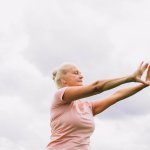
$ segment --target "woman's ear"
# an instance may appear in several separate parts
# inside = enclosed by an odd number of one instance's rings
[[[65,85],[67,83],[65,79],[62,78],[61,81],[61,83]]]

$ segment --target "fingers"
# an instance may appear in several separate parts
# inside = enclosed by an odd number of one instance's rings
[[[140,64],[139,68],[141,68],[144,62],[143,60]]]
[[[144,63],[143,60],[139,66],[139,70],[138,68],[139,72],[139,75],[141,76],[137,76],[136,81],[142,83],[146,85],[150,85],[150,65],[148,63]],[[144,82],[141,78],[142,74],[144,73],[147,68],[147,72],[146,79]]]
[[[142,76],[142,75],[145,71],[149,65],[148,63],[144,63],[143,60],[139,66],[138,71],[140,76]]]
[[[146,65],[145,63],[142,67],[141,65],[141,69],[142,73],[146,70],[149,65],[147,62]]]
[[[146,81],[149,81],[150,83],[150,66],[148,66],[147,74],[146,77]]]

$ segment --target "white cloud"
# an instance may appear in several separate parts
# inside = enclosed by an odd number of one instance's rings
[[[1,120],[0,118],[1,126],[0,130],[2,140],[0,141],[0,145],[6,147],[4,146],[14,148],[12,147],[14,146],[18,147],[19,150],[22,150],[21,148],[19,149],[19,146],[23,147],[22,148],[30,150],[31,149],[44,149],[45,146],[49,140],[48,141],[49,135],[49,114],[46,115],[40,112],[39,112],[30,105],[29,105],[20,98],[14,97],[4,96],[6,97],[0,97],[1,101],[0,100],[0,104]],[[4,143],[7,143],[10,145],[6,146]],[[11,145],[10,143],[11,141],[12,143]],[[15,145],[13,145],[14,142]]]
[[[150,129],[148,124],[150,117],[149,113],[148,115],[140,117],[132,117],[124,118],[120,120],[115,119],[103,120],[96,118],[95,117],[96,128],[91,138],[91,146],[92,150],[104,149],[107,150],[111,149],[114,150],[121,150],[119,149],[127,150],[131,150],[135,149],[140,150],[148,150],[150,146],[149,142],[148,141],[149,137],[148,132]]]
[[[14,142],[10,140],[5,138],[0,137],[0,149],[5,150],[11,150],[9,149],[14,150],[28,150],[26,149],[21,146],[14,143],[12,143]]]
[[[23,1],[15,0],[13,1],[7,0],[0,3],[0,16],[1,20],[0,29],[0,104],[0,111],[2,116],[0,120],[1,124],[0,149],[30,150],[34,149],[39,150],[43,149],[49,141],[50,132],[49,123],[49,108],[55,88],[53,81],[50,78],[50,71],[56,66],[65,61],[73,62],[79,66],[85,77],[85,83],[90,83],[98,79],[109,78],[127,75],[133,72],[142,59],[149,62],[150,58],[149,46],[149,16],[150,12],[149,7],[149,1],[117,1],[119,0],[112,1],[108,0],[104,1],[69,1],[50,1],[46,0],[42,1],[38,0]],[[149,116],[149,89],[147,88],[134,96],[113,106],[98,116],[101,120],[96,119],[96,131],[92,138],[92,142],[93,150],[102,149],[121,150],[119,149],[128,150],[132,149],[143,150],[148,150],[149,128],[148,124]],[[100,99],[112,93],[111,91],[92,97],[88,98],[89,100],[96,99]]]

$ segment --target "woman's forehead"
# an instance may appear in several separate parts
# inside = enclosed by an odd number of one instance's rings
[[[80,70],[75,66],[71,66],[67,69],[73,71]]]
[[[69,65],[67,68],[68,71],[79,71],[79,69],[74,65]]]
[[[80,72],[79,68],[75,65],[73,64],[65,64],[60,68],[66,72],[79,71]]]

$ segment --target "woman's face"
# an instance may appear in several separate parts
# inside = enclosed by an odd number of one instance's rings
[[[72,65],[67,68],[67,72],[63,77],[64,80],[66,85],[69,86],[82,86],[83,84],[83,79],[82,81],[83,77],[81,74],[81,73],[78,69],[78,68]]]

